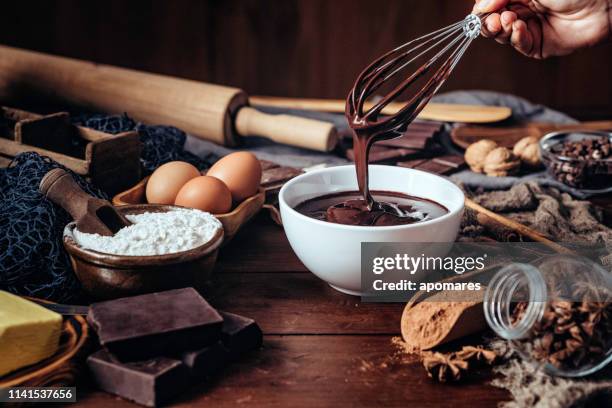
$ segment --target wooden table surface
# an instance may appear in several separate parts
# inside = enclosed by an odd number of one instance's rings
[[[276,407],[401,406],[434,407],[494,407],[498,402],[510,398],[505,391],[488,385],[489,377],[465,383],[445,385],[436,383],[429,379],[420,364],[402,362],[391,342],[392,337],[399,335],[399,325],[403,304],[362,304],[358,298],[337,292],[306,270],[291,249],[281,228],[273,223],[264,211],[248,224],[222,252],[216,270],[215,283],[208,298],[213,305],[221,309],[252,317],[259,323],[264,333],[264,347],[241,361],[230,366],[213,382],[196,385],[173,403],[177,406],[233,407],[238,405]],[[103,392],[79,390],[77,396],[80,406],[120,408],[135,405]]]

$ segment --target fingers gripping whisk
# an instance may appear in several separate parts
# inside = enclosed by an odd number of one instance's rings
[[[419,113],[443,84],[466,51],[473,40],[479,36],[486,15],[471,14],[461,21],[413,40],[383,55],[367,67],[359,76],[347,99],[346,113],[352,128],[356,130],[367,128],[374,131],[381,138],[389,138],[404,131],[406,127]],[[417,82],[424,84],[408,97],[403,108],[393,115],[382,117],[381,112],[387,105],[405,93],[412,92],[409,88]],[[366,105],[366,101],[371,100],[381,87],[400,77],[400,82],[373,104]]]

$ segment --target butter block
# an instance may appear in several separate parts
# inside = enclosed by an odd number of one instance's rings
[[[4,291],[0,291],[0,376],[7,374],[18,369],[38,362],[54,354],[58,349],[63,320],[61,315],[46,309],[34,303]]]

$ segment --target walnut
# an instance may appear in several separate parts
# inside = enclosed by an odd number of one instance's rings
[[[482,173],[485,159],[489,152],[490,152],[497,147],[497,143],[490,140],[484,139],[472,144],[466,149],[464,158],[471,170],[475,172]]]
[[[501,177],[505,177],[514,173],[520,168],[520,160],[508,149],[504,147],[497,147],[488,153],[486,157],[485,157],[483,169],[488,176]]]
[[[522,163],[528,167],[537,168],[541,166],[540,151],[539,141],[538,138],[531,136],[522,139],[518,141],[515,145],[513,149],[513,153],[520,159]]]

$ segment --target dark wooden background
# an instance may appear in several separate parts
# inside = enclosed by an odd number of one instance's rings
[[[134,68],[241,87],[252,94],[312,97],[344,97],[355,76],[366,63],[383,52],[414,37],[460,19],[471,9],[472,0],[175,0],[171,1],[117,0],[49,0],[43,1],[22,0],[2,3],[0,14],[0,43]],[[444,89],[486,89],[513,93],[584,118],[604,117],[612,113],[612,45],[606,45],[565,58],[532,62],[504,46],[482,39],[474,44]]]

